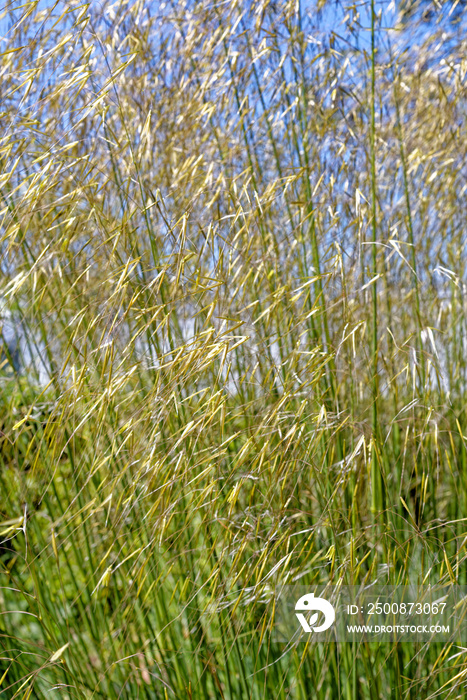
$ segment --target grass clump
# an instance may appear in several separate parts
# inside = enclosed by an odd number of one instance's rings
[[[5,698],[99,698],[346,699],[464,697],[465,650],[455,645],[378,644],[284,648],[273,635],[274,593],[286,584],[445,581],[464,584],[467,499],[464,222],[465,158],[464,13],[462,3],[362,4],[280,2],[154,2],[138,0],[84,4],[72,1],[8,3],[2,11],[0,182],[3,345],[1,387],[0,691]]]

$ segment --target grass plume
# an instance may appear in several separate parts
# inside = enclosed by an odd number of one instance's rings
[[[274,591],[288,583],[443,580],[465,584],[467,498],[465,316],[465,24],[463,3],[344,4],[325,2],[155,2],[136,0],[84,4],[61,2],[7,2],[2,11],[0,181],[2,362],[1,395],[0,694],[7,699],[271,699],[362,700],[461,697],[465,694],[466,651],[456,646],[376,645],[284,649],[271,635]]]

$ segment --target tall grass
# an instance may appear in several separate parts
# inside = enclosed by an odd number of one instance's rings
[[[0,692],[4,698],[103,698],[346,699],[465,697],[466,649],[453,645],[377,644],[284,648],[272,633],[275,591],[287,584],[446,581],[465,583],[467,497],[465,317],[465,28],[463,4],[346,5],[323,2],[155,2],[136,0],[83,4],[71,1],[6,3],[2,18],[0,189],[3,336],[1,413]]]

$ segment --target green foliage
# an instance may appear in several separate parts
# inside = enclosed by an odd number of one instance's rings
[[[285,584],[438,581],[465,583],[467,487],[465,385],[465,69],[460,25],[440,17],[427,31],[412,18],[388,31],[389,7],[279,1],[157,3],[133,0],[82,5],[72,0],[47,4],[7,2],[3,15],[0,207],[2,274],[0,291],[17,334],[21,371],[3,369],[0,438],[0,694],[7,699],[175,698],[365,700],[464,696],[466,651],[455,646],[376,645],[284,648],[273,636],[274,594]]]

